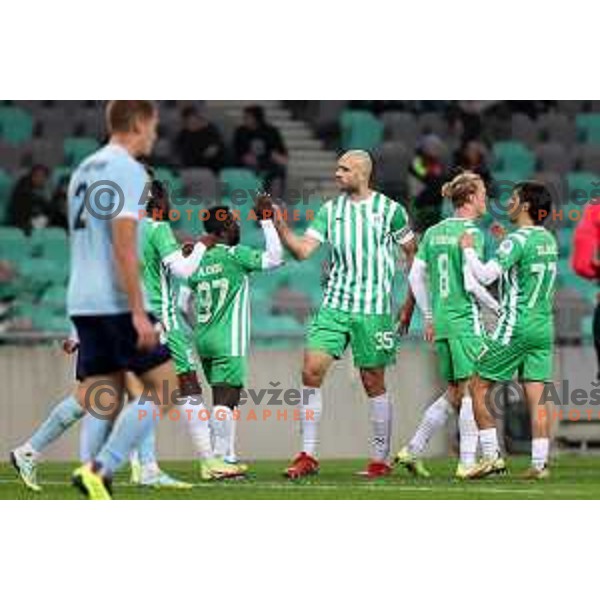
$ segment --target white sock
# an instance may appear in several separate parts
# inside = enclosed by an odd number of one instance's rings
[[[312,456],[316,456],[317,452],[319,437],[319,426],[322,410],[321,388],[303,387],[302,392],[302,398],[300,408],[301,424],[301,428],[303,440],[303,451]]]
[[[532,451],[531,449],[532,466],[537,469],[542,469],[547,466],[550,442],[549,438],[534,438],[532,441]]]
[[[443,427],[447,421],[449,416],[453,411],[453,407],[447,399],[444,393],[426,410],[420,423],[411,440],[408,445],[408,449],[411,454],[416,455],[422,454],[434,433]]]
[[[30,442],[25,442],[25,443],[18,447],[16,450],[23,453],[23,454],[30,455],[36,460],[41,456],[41,453],[36,451],[33,447]]]
[[[476,454],[479,434],[473,412],[472,399],[468,394],[462,398],[458,421],[460,438],[460,461],[463,466],[468,468],[474,466],[476,459]]]
[[[179,419],[184,421],[188,429],[196,454],[202,459],[210,458],[213,456],[209,420],[208,416],[209,412],[200,395],[193,395],[178,399],[179,403],[173,410],[179,410],[181,417]]]
[[[498,457],[499,451],[496,428],[491,428],[479,431],[479,438],[481,445],[482,454],[484,459],[494,459]]]
[[[227,459],[233,462],[237,461],[236,454],[236,448],[235,450],[236,442],[236,438],[237,422],[235,418],[234,419],[236,409],[233,409],[232,414],[233,412],[232,418],[230,422],[230,434],[229,447],[226,456]]]
[[[386,393],[369,400],[369,408],[372,431],[372,435],[370,443],[371,449],[371,458],[376,461],[383,461],[387,460],[389,453],[391,440],[392,418],[392,403]]]
[[[211,428],[213,440],[214,456],[221,458],[226,457],[229,453],[231,445],[233,414],[232,410],[228,406],[222,405],[218,405],[213,407],[211,418]]]

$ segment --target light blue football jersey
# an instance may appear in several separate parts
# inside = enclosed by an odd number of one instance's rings
[[[83,315],[105,315],[129,312],[127,295],[121,288],[114,265],[112,231],[113,218],[133,218],[139,221],[146,202],[148,177],[144,167],[123,148],[114,144],[108,144],[84,160],[73,173],[68,187],[68,206],[71,254],[70,276],[67,297],[67,308],[70,316]]]

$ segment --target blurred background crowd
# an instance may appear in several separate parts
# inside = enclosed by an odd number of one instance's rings
[[[569,251],[579,214],[589,198],[600,195],[600,101],[160,101],[159,140],[149,161],[158,177],[168,183],[177,209],[198,208],[205,202],[231,203],[245,214],[251,205],[236,206],[231,191],[266,189],[299,212],[292,225],[302,230],[323,201],[336,194],[334,176],[336,157],[344,149],[361,148],[371,151],[375,162],[374,187],[406,206],[418,233],[452,212],[440,195],[441,185],[459,168],[481,173],[493,202],[503,203],[511,182],[536,177],[548,183],[560,214],[549,223],[557,237],[561,253],[557,307],[557,333],[560,343],[579,343],[591,341],[591,322],[596,300],[596,284],[577,277],[569,266]],[[69,330],[64,305],[69,256],[66,205],[66,191],[71,170],[106,140],[102,101],[5,101],[0,104],[0,333],[6,341],[29,335],[61,335]],[[327,248],[322,248],[317,260],[299,264],[291,261],[278,272],[258,277],[251,300],[256,344],[285,347],[303,336],[305,319],[320,300],[322,279],[328,263]],[[201,233],[203,224],[194,216],[172,223],[183,239]],[[482,221],[490,253],[497,244],[491,228],[496,220],[507,226],[504,216],[495,211]],[[261,231],[252,221],[242,223],[242,243],[262,245]],[[400,299],[407,281],[399,276],[393,297]],[[421,327],[420,316],[416,313],[413,331],[418,336]]]

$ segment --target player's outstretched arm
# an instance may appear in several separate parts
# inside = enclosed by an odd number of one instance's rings
[[[297,260],[307,260],[319,246],[321,241],[312,236],[305,234],[301,237],[296,235],[289,227],[282,218],[277,218],[275,222],[276,229],[283,244]]]
[[[398,319],[398,332],[402,335],[408,333],[415,305],[415,297],[410,285],[409,285],[406,297],[400,309]],[[411,231],[408,236],[401,242],[401,246],[405,259],[408,271],[410,272],[417,252],[417,243]]]
[[[129,218],[115,218],[112,223],[114,262],[116,271],[122,287],[128,298],[128,302],[132,315],[133,323],[138,336],[138,347],[142,350],[150,350],[158,344],[158,335],[146,313],[140,281],[140,273],[137,249],[137,220]]]
[[[260,224],[265,238],[265,250],[262,256],[262,268],[265,270],[274,269],[280,266],[284,263],[283,256],[283,246],[275,225],[271,219],[260,220]]]
[[[206,234],[200,238],[192,248],[190,252],[186,252],[186,248],[182,248],[170,254],[163,259],[163,265],[168,269],[171,274],[177,278],[187,279],[196,271],[206,251],[217,243],[217,239],[214,235]]]

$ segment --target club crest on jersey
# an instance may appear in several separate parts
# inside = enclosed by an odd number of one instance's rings
[[[379,214],[375,214],[371,216],[370,220],[372,224],[372,225],[377,226],[382,224],[383,220],[383,215]]]
[[[513,244],[512,240],[508,239],[505,239],[501,244],[499,248],[499,252],[503,254],[510,254],[513,248]]]

